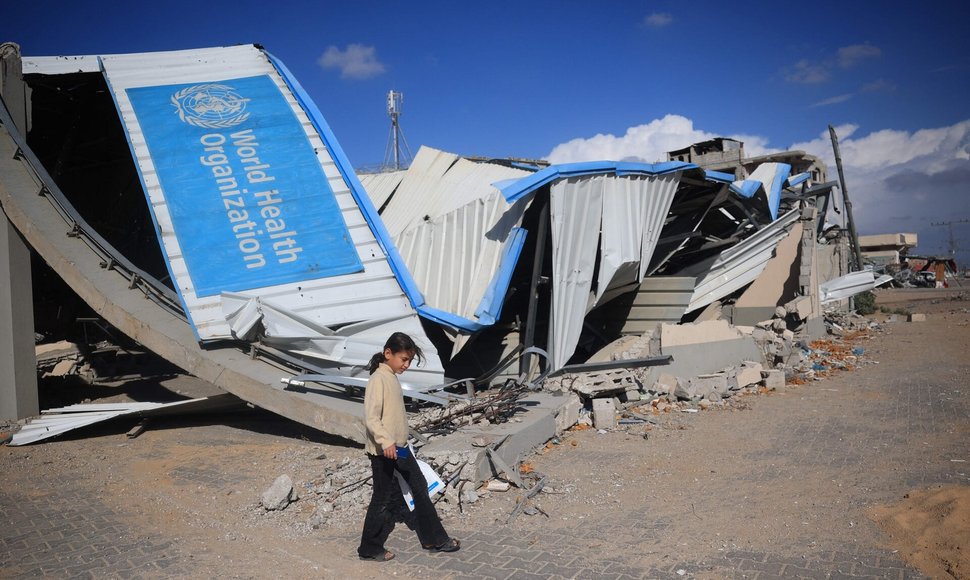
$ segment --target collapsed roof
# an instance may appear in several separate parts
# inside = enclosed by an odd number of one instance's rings
[[[426,366],[410,370],[404,379],[414,397],[435,400],[446,377],[499,376],[492,369],[526,347],[541,346],[550,352],[545,371],[561,368],[611,338],[590,317],[622,296],[673,288],[685,296],[670,300],[656,320],[673,321],[738,291],[755,279],[795,221],[798,205],[832,189],[804,173],[791,175],[791,164],[766,161],[743,179],[680,161],[653,164],[606,161],[543,166],[462,157],[425,147],[407,171],[357,177],[322,115],[285,66],[262,48],[251,46],[94,57],[41,57],[24,60],[24,76],[34,93],[31,140],[43,161],[30,162],[47,191],[60,195],[59,183],[109,240],[87,231],[110,265],[121,264],[131,279],[177,315],[182,312],[203,352],[211,353],[228,341],[263,359],[343,385],[361,385],[361,367],[393,330],[412,334],[429,356]],[[90,141],[112,143],[111,164],[103,164],[106,149],[93,147],[85,153],[103,163],[94,174],[76,162],[78,127],[105,133]],[[162,340],[133,336],[190,371],[195,356],[184,338]],[[115,176],[126,213],[117,216],[96,194],[108,175]],[[157,236],[158,259],[145,250],[147,236],[129,239],[124,229]],[[279,371],[260,367],[253,387]],[[247,399],[274,410],[272,402],[249,391]],[[75,224],[88,225],[72,206],[67,212]],[[131,321],[145,314],[127,306],[125,317],[121,317]],[[131,192],[148,201],[139,208],[132,203]],[[307,422],[306,416],[293,410],[281,413]],[[484,348],[467,349],[473,339]]]

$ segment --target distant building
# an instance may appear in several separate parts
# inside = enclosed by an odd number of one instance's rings
[[[666,153],[668,161],[681,161],[693,163],[705,169],[734,174],[736,180],[746,179],[754,169],[761,164],[770,162],[785,163],[792,166],[791,174],[810,173],[812,183],[817,184],[827,182],[827,167],[819,158],[803,151],[787,151],[754,157],[745,157],[743,142],[728,138],[720,137],[693,144],[686,148]]]
[[[878,265],[897,265],[904,261],[909,250],[917,246],[918,238],[916,233],[895,233],[891,234],[884,234],[859,236],[859,245],[864,261]]]

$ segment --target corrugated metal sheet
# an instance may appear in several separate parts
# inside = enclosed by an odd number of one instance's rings
[[[786,184],[791,170],[791,165],[787,164],[770,162],[759,165],[750,175],[748,179],[734,182],[731,187],[732,191],[745,198],[751,198],[759,194],[763,197],[773,220],[776,219],[781,199],[781,191]]]
[[[554,369],[563,366],[572,355],[578,342],[586,314],[594,307],[632,290],[642,279],[652,257],[682,173],[678,171],[656,174],[629,172],[619,175],[610,169],[602,174],[585,173],[553,181],[550,189],[553,250],[553,323],[551,329],[552,361]],[[592,275],[594,270],[599,247],[599,274],[594,290]]]
[[[361,174],[358,176],[373,204],[378,209],[382,208],[403,179],[407,172],[406,170],[371,174]]]
[[[286,97],[312,145],[333,191],[365,270],[361,273],[267,287],[243,293],[264,298],[305,317],[327,326],[405,314],[411,309],[376,240],[327,148],[308,117],[264,53],[253,46],[101,57],[105,70],[125,125],[158,222],[164,247],[172,271],[201,340],[230,337],[218,296],[200,298],[195,295],[149,152],[126,93],[127,88],[207,81],[215,78],[227,80],[259,75],[269,76]]]
[[[600,262],[594,306],[608,300],[611,296],[610,291],[636,284],[644,278],[679,182],[680,172],[655,176],[631,175],[626,177],[604,176],[593,178],[602,181],[604,187]]]
[[[603,179],[575,177],[556,181],[551,185],[550,204],[553,262],[552,322],[549,340],[552,368],[557,369],[565,365],[575,350],[589,304],[598,244],[603,203]]]
[[[396,239],[397,245],[428,305],[473,321],[487,290],[501,268],[506,246],[520,224],[527,204],[521,203],[510,206],[498,192],[494,190],[485,197],[475,200],[456,210],[408,229]]]
[[[518,179],[529,172],[496,165],[471,162],[452,154],[422,146],[411,166],[394,185],[394,177],[366,176],[363,181],[375,204],[395,190],[381,215],[425,303],[418,308],[422,315],[455,328],[473,332],[493,322],[504,299],[510,274],[518,258],[525,232],[518,227],[530,200],[510,204],[491,183],[503,179]]]
[[[411,308],[384,255],[325,144],[307,116],[264,53],[253,46],[239,47],[128,55],[107,56],[102,58],[107,77],[130,138],[161,234],[164,250],[171,266],[172,273],[200,338],[204,340],[230,337],[229,327],[225,320],[219,295],[199,298],[195,294],[150,154],[126,92],[128,88],[204,81],[217,78],[226,80],[259,75],[269,76],[286,97],[315,150],[350,232],[353,243],[365,268],[364,272],[255,289],[242,294],[261,297],[326,327],[377,318],[388,318],[408,313]]]
[[[893,278],[887,275],[883,275],[877,280],[872,270],[865,270],[852,272],[844,276],[830,280],[819,285],[819,292],[820,302],[824,304],[851,297],[855,295],[872,289],[877,286],[890,282]]]
[[[675,274],[679,276],[694,276],[699,278],[687,311],[694,311],[730,294],[751,282],[761,273],[774,252],[775,247],[788,233],[789,226],[798,219],[799,211],[795,209],[776,220],[753,235],[713,257],[683,269]]]
[[[240,405],[241,401],[233,395],[226,395],[186,400],[168,403],[140,402],[104,404],[79,404],[45,410],[40,417],[31,420],[19,431],[13,435],[10,446],[25,445],[53,437],[78,428],[124,416],[153,416],[162,414],[183,413],[218,410]]]
[[[91,57],[100,62],[122,119],[150,205],[170,272],[197,336],[202,341],[233,337],[226,315],[234,310],[234,305],[224,303],[221,295],[199,296],[189,273],[153,159],[127,89],[218,81],[225,82],[249,77],[266,78],[275,86],[293,114],[319,164],[322,177],[333,194],[340,221],[346,225],[349,242],[364,271],[247,289],[238,293],[249,299],[257,298],[312,324],[329,329],[350,325],[363,329],[361,336],[348,339],[368,346],[378,339],[367,334],[368,326],[359,326],[362,322],[397,320],[404,321],[417,342],[428,349],[427,374],[415,382],[427,384],[441,381],[441,364],[433,347],[423,332],[410,299],[421,297],[411,290],[410,278],[395,249],[339,146],[319,112],[282,64],[256,46],[243,46],[168,52]],[[41,62],[36,67],[63,70],[63,62]]]
[[[381,216],[391,236],[396,238],[409,228],[416,227],[426,220],[426,216],[432,219],[445,215],[474,201],[488,196],[497,189],[491,184],[499,181],[526,177],[530,172],[493,164],[472,162],[453,154],[422,146]]]
[[[694,170],[708,178],[709,172],[705,172],[693,164],[676,161],[672,161],[654,164],[633,162],[596,161],[551,165],[516,181],[508,181],[497,185],[507,199],[511,202],[525,196],[546,184],[562,179],[587,175],[614,174],[618,176],[639,175],[657,175]]]
[[[619,328],[622,335],[641,335],[652,331],[661,323],[678,324],[684,315],[693,293],[696,280],[692,277],[650,276],[644,279],[637,290],[619,297],[605,306],[603,315],[609,328]]]

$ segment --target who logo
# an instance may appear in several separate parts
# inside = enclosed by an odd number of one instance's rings
[[[236,126],[245,121],[251,115],[245,111],[248,99],[244,98],[231,86],[219,84],[202,84],[187,87],[173,94],[171,98],[172,104],[176,107],[180,120],[190,125],[210,129],[222,129]]]

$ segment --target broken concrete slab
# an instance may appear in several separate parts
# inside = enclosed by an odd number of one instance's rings
[[[272,511],[285,509],[291,502],[297,499],[296,491],[293,486],[293,481],[288,475],[284,474],[279,476],[270,487],[261,495],[261,504],[267,511]]]
[[[725,374],[715,373],[696,376],[690,379],[691,387],[695,397],[707,398],[710,394],[715,393],[719,395],[729,390],[727,377]]]
[[[560,435],[566,430],[573,426],[578,421],[580,411],[583,407],[583,400],[575,393],[570,392],[563,394],[564,401],[558,408],[555,415],[556,421],[556,436]]]
[[[735,381],[738,389],[747,387],[759,383],[762,379],[763,364],[751,361],[745,361],[735,375]]]
[[[516,414],[513,420],[499,424],[477,425],[466,427],[444,437],[434,439],[420,448],[421,456],[437,458],[455,453],[470,453],[468,469],[474,479],[473,483],[477,485],[493,476],[492,469],[484,447],[473,447],[472,441],[489,439],[495,441],[493,453],[512,468],[517,467],[523,457],[557,435],[557,415],[562,407],[570,405],[572,400],[561,394],[545,392],[534,392],[519,400],[519,405],[524,411]]]
[[[700,323],[677,325],[662,325],[659,331],[662,354],[672,356],[671,363],[662,367],[647,367],[641,378],[642,385],[655,385],[662,373],[678,377],[689,377],[720,372],[724,369],[735,365],[742,360],[749,360],[765,362],[765,355],[752,335],[747,335],[739,331],[724,320],[718,320]]]
[[[785,304],[786,312],[798,320],[806,320],[812,315],[812,306],[811,297],[803,296],[795,299]]]
[[[784,300],[797,293],[797,273],[793,271],[793,266],[797,261],[803,228],[802,223],[796,223],[787,236],[776,245],[774,254],[768,261],[761,275],[753,281],[734,304],[731,320],[734,324],[752,325],[761,320],[771,317],[775,308]]]
[[[776,390],[784,389],[785,385],[785,376],[783,370],[774,369],[762,371],[762,377],[766,388]]]
[[[678,384],[678,378],[672,374],[666,373],[661,373],[657,378],[653,385],[652,390],[661,394],[669,394],[674,392]]]
[[[594,425],[597,429],[612,429],[616,427],[616,406],[613,398],[597,398],[592,401]]]

